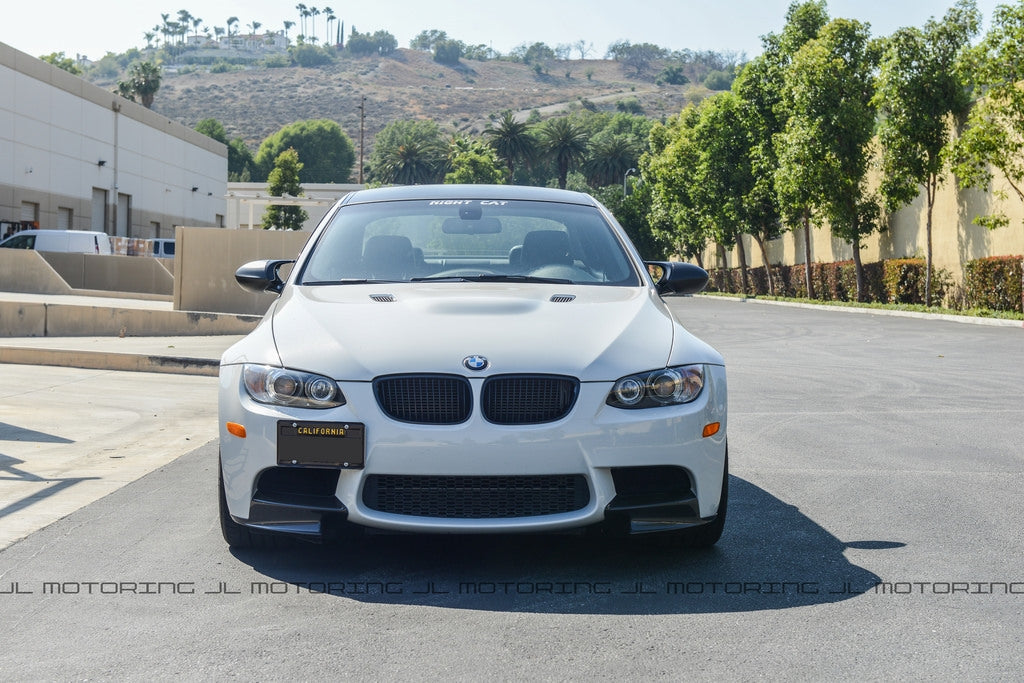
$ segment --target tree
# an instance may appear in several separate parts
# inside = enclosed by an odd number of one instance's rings
[[[698,108],[699,116],[693,129],[693,136],[697,149],[692,191],[693,207],[704,230],[719,246],[731,247],[735,245],[739,259],[742,293],[748,292],[747,259],[741,237],[748,223],[745,199],[753,189],[754,181],[751,169],[750,153],[751,145],[744,123],[741,99],[729,91],[707,99]]]
[[[544,66],[549,62],[554,60],[556,55],[553,49],[545,43],[541,42],[536,42],[528,46],[521,45],[513,50],[512,54],[520,59],[523,63]]]
[[[295,197],[304,196],[299,179],[303,166],[295,149],[289,148],[282,152],[275,158],[273,170],[269,174],[267,191],[269,196],[278,197],[290,196]],[[263,229],[301,230],[309,214],[300,206],[270,205],[263,216],[262,225]]]
[[[816,210],[829,221],[832,233],[852,246],[857,282],[857,299],[863,300],[864,276],[860,253],[860,239],[878,229],[878,207],[866,190],[866,176],[869,157],[868,147],[873,135],[876,113],[872,101],[874,90],[873,73],[877,64],[877,54],[871,43],[868,26],[855,20],[835,19],[825,26],[817,37],[800,48],[787,72],[785,82],[792,113],[782,136],[788,149],[780,150],[780,163],[786,168],[789,182],[806,182],[806,189],[798,190],[790,184],[786,189],[802,194],[807,208]],[[796,164],[805,165],[803,170],[796,170]]]
[[[672,85],[684,85],[690,82],[685,73],[683,65],[674,64],[665,66],[656,78],[656,84],[661,85],[665,84]]]
[[[243,176],[247,179],[252,176],[253,156],[241,138],[229,141],[226,129],[221,122],[214,118],[206,118],[197,123],[195,130],[227,146],[228,150],[228,180],[234,182],[242,181]]]
[[[304,43],[300,43],[288,48],[289,55],[294,62],[302,67],[311,68],[333,62],[335,58],[329,49],[316,45]]]
[[[74,60],[65,56],[65,52],[54,52],[47,55],[40,56],[39,59],[55,66],[74,75],[82,75],[82,69],[78,67]],[[152,34],[149,34],[151,40]]]
[[[693,258],[703,267],[703,255],[708,239],[708,232],[700,217],[695,198],[697,169],[699,158],[699,146],[694,137],[694,128],[699,116],[698,108],[690,106],[678,115],[670,118],[665,124],[656,124],[651,128],[649,151],[640,157],[640,172],[645,181],[640,188],[650,187],[649,193],[642,189],[648,200],[647,220],[653,242],[662,246],[665,251]]]
[[[980,19],[973,0],[962,0],[947,12],[942,23],[930,19],[923,29],[902,28],[887,39],[881,64],[875,101],[881,112],[879,136],[882,146],[882,180],[880,188],[888,210],[893,211],[914,200],[924,187],[926,201],[926,256],[925,303],[931,305],[933,259],[932,238],[933,210],[938,187],[945,167],[953,117],[958,120],[967,113],[970,103],[967,85],[955,67],[977,30]]]
[[[503,184],[505,180],[501,162],[491,147],[479,141],[474,141],[460,147],[452,155],[449,161],[449,171],[444,178],[444,184]]]
[[[586,131],[566,117],[551,119],[540,127],[539,134],[541,145],[547,157],[554,163],[556,168],[559,188],[565,189],[569,170],[585,160],[588,150],[588,137]]]
[[[773,57],[769,46],[766,52],[745,65],[733,83],[732,90],[737,96],[749,146],[749,159],[752,184],[744,200],[745,210],[748,222],[747,231],[758,245],[764,265],[769,294],[775,295],[774,279],[766,243],[781,236],[784,229],[775,188],[775,176],[778,165],[778,158],[774,145],[774,136],[780,132],[780,120],[776,110],[780,98],[774,77],[779,71],[772,66]]]
[[[537,155],[537,143],[526,123],[517,121],[511,111],[506,110],[501,116],[496,125],[485,128],[484,135],[490,137],[490,143],[500,159],[503,160],[508,170],[508,179],[512,183],[517,165],[530,163]]]
[[[624,69],[631,69],[634,77],[640,78],[645,75],[653,61],[664,57],[668,53],[665,49],[651,43],[633,44],[628,41],[620,41],[609,46],[608,51],[608,57],[620,63]]]
[[[978,99],[969,113],[964,131],[955,145],[953,156],[955,174],[966,187],[988,188],[993,182],[992,168],[998,170],[1019,200],[1024,201],[1024,92],[1020,84],[1024,77],[1024,63],[1020,60],[1021,46],[1024,42],[1024,3],[1003,4],[996,8],[990,29],[977,46],[968,52],[961,67],[975,78]],[[1008,226],[1009,218],[1001,212],[979,218],[974,221],[991,229]],[[1003,199],[1008,195],[1005,191],[997,190],[992,194]]]
[[[222,123],[214,118],[207,118],[199,121],[195,126],[195,130],[213,139],[226,145],[228,144],[228,139],[226,130]]]
[[[237,137],[228,142],[228,180],[232,182],[249,182],[254,174],[255,166],[254,156],[242,138]]]
[[[788,82],[793,58],[806,43],[815,38],[828,21],[828,17],[825,0],[810,0],[802,3],[793,2],[787,11],[785,27],[780,35],[769,34],[764,41],[767,64],[767,87],[774,83],[780,95],[775,105],[776,127],[778,132],[773,135],[773,145],[778,162],[775,178],[775,190],[783,220],[790,225],[801,225],[803,232],[805,267],[805,284],[808,298],[815,298],[811,271],[811,229],[812,209],[820,184],[813,171],[814,150],[798,144],[804,139],[806,120],[791,121],[794,105],[791,88]]]
[[[584,163],[582,169],[590,185],[595,187],[607,185],[617,185],[621,184],[626,172],[635,168],[639,161],[639,152],[633,141],[628,136],[608,133],[603,133],[594,137],[589,149],[588,157]]]
[[[151,108],[155,95],[159,88],[162,75],[159,66],[151,62],[134,63],[129,69],[127,80],[118,82],[116,93],[135,102],[137,97],[145,108]]]
[[[410,41],[410,48],[415,50],[428,51],[432,51],[437,43],[448,40],[447,32],[440,30],[433,29],[422,31]]]
[[[336,183],[349,181],[355,160],[354,146],[349,138],[335,121],[324,119],[299,121],[286,125],[263,141],[256,155],[255,163],[261,177],[267,178],[274,162],[280,153],[293,147],[303,161],[300,179],[302,183]]]
[[[444,65],[453,66],[458,64],[463,52],[463,42],[455,40],[439,40],[434,45],[434,61]]]
[[[443,177],[445,161],[445,146],[436,122],[424,120],[417,121],[399,120],[388,125],[375,136],[374,148],[369,161],[371,180],[378,183],[411,185],[439,182]]]

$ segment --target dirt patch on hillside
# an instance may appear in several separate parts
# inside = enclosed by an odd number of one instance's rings
[[[196,72],[185,74],[166,73],[152,109],[191,128],[202,119],[212,117],[223,123],[231,138],[240,137],[252,148],[283,125],[299,120],[325,118],[337,121],[358,146],[360,124],[359,105],[365,96],[366,115],[364,129],[368,156],[374,135],[391,121],[418,118],[435,120],[444,130],[478,134],[499,112],[540,110],[545,117],[585,106],[614,112],[618,102],[636,97],[644,114],[657,120],[679,112],[688,102],[701,99],[708,92],[692,86],[656,86],[652,80],[628,79],[618,63],[601,60],[554,61],[546,73],[538,73],[528,65],[502,61],[466,62],[455,68],[438,65],[428,53],[403,49],[391,57],[339,58],[335,64],[314,68],[253,68],[223,73]]]

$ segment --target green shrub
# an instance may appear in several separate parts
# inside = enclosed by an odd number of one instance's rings
[[[1005,311],[1023,312],[1024,302],[1022,295],[1022,270],[1024,266],[1024,256],[996,256],[969,261],[965,264],[964,283],[966,303],[968,307]]]
[[[284,54],[276,54],[266,57],[263,61],[263,65],[268,68],[283,68],[290,67],[292,63],[290,58]]]
[[[885,290],[885,302],[903,304],[925,304],[925,261],[921,259],[891,259],[883,263],[883,279]],[[946,269],[932,269],[932,303],[942,302],[952,283],[952,276]]]

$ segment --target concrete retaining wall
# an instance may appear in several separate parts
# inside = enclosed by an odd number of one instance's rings
[[[261,316],[224,314],[133,308],[118,308],[35,302],[12,302],[0,301],[0,337],[151,336],[195,336],[248,334],[258,323]]]
[[[68,284],[39,253],[33,250],[27,250],[0,248],[0,291],[42,294],[72,294],[71,288]]]
[[[73,253],[50,253],[41,254],[70,287],[77,289],[156,294],[171,297],[173,293],[174,286],[172,274],[152,257],[109,255],[96,255]]]
[[[262,315],[277,296],[270,293],[257,294],[242,289],[234,279],[234,272],[246,262],[262,259],[294,259],[312,233],[301,231],[232,230],[213,230],[202,228],[178,227],[176,231],[176,248],[174,290],[174,309],[184,311],[208,311]]]

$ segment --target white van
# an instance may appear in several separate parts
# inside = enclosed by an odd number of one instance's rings
[[[153,257],[160,258],[174,258],[175,254],[175,239],[165,238],[157,238],[148,240],[151,245],[151,249],[147,250]]]
[[[34,249],[38,251],[75,253],[104,254],[108,255],[112,253],[110,238],[106,233],[95,231],[30,229],[21,231],[0,242],[0,248]]]

